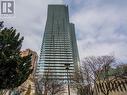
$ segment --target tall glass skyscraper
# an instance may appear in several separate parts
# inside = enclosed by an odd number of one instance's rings
[[[49,5],[48,8],[47,20],[44,35],[41,50],[39,62],[37,68],[37,76],[42,76],[43,73],[48,71],[52,74],[50,74],[50,78],[64,80],[68,79],[67,78],[67,72],[69,76],[69,78],[73,78],[73,74],[78,71],[79,63],[79,57],[76,40],[75,33],[75,31],[74,24],[73,24],[69,22],[69,18],[68,7],[65,5]],[[67,64],[69,66],[68,71],[66,68]]]

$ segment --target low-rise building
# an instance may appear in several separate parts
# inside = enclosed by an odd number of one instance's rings
[[[34,95],[35,91],[35,74],[37,62],[38,56],[36,52],[29,49],[25,49],[27,50],[21,51],[21,53],[20,53],[22,57],[26,56],[31,55],[31,62],[32,66],[30,67],[34,70],[33,71],[30,75],[28,79],[20,86],[18,88],[19,92],[20,90],[20,95],[24,95],[29,92],[29,95]]]

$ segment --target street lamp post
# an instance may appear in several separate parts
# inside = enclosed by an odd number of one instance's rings
[[[69,81],[68,72],[70,64],[65,64],[65,68],[67,71],[67,75],[68,87],[68,95],[70,95],[70,90]]]

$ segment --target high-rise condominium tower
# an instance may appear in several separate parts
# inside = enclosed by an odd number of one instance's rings
[[[45,30],[43,40],[41,50],[39,62],[37,68],[37,76],[43,76],[41,75],[45,72],[50,72],[50,78],[64,80],[68,79],[67,78],[67,73],[69,76],[69,78],[72,78],[75,71],[76,73],[78,69],[79,59],[78,51],[77,46],[75,34],[74,24],[73,24],[69,22],[69,18],[68,7],[64,5],[49,5],[48,8],[48,14]],[[66,67],[67,65],[68,67],[68,68]]]

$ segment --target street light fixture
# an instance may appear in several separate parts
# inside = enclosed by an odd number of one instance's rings
[[[70,91],[69,80],[68,72],[70,64],[64,64],[65,66],[66,71],[67,69],[67,75],[68,87],[68,95],[70,95]]]

